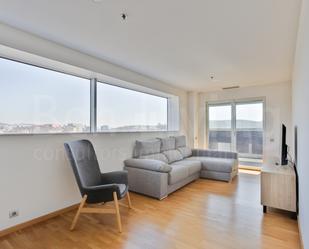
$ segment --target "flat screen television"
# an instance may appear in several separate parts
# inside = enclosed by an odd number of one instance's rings
[[[288,147],[286,143],[286,127],[283,123],[282,125],[282,130],[281,128],[282,133],[281,136],[282,134],[281,141],[281,165],[287,165],[288,163]]]
[[[296,178],[296,212],[298,215],[299,211],[299,180],[297,168],[298,158],[298,134],[297,130],[298,130],[297,126],[295,126],[294,131],[294,167]]]
[[[294,166],[297,167],[298,159],[298,131],[297,133],[298,129],[296,125],[294,128]]]

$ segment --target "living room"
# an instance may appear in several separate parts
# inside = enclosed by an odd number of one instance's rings
[[[309,32],[306,26],[309,16],[309,1],[194,1],[108,1],[92,0],[38,1],[2,0],[0,4],[0,170],[0,180],[3,199],[0,206],[0,248],[241,248],[309,248],[308,198],[306,194],[308,173],[306,149],[309,141],[308,84],[309,76],[305,66],[309,59],[308,46]],[[95,186],[83,185],[86,178],[93,183],[93,175],[84,172],[79,164],[88,160],[82,167],[99,169],[105,184],[114,189],[92,196]],[[284,176],[291,172],[290,178],[265,180],[274,172],[270,166]],[[79,160],[76,150],[87,150],[87,157]],[[291,207],[284,208],[283,201],[290,202]],[[274,194],[274,198],[266,199],[268,194]],[[276,199],[280,206],[270,204]]]

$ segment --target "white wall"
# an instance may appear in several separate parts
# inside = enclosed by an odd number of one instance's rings
[[[206,102],[211,101],[239,100],[244,99],[257,98],[261,98],[265,99],[265,121],[266,119],[265,128],[264,155],[264,160],[274,160],[274,157],[279,157],[280,149],[280,132],[281,123],[284,123],[287,127],[287,143],[291,145],[291,134],[289,131],[291,128],[291,83],[280,83],[278,84],[274,84],[250,87],[246,87],[235,89],[204,93],[200,93],[199,120],[199,142],[198,140],[199,147],[207,148],[206,129]]]
[[[187,137],[187,144],[192,148],[197,148],[198,146],[198,130],[199,102],[199,94],[196,92],[189,92],[188,95],[188,127],[190,127],[187,132],[188,136]]]
[[[309,0],[303,0],[303,4],[302,8],[298,38],[294,69],[294,74],[292,88],[293,92],[292,96],[293,114],[293,124],[298,128],[298,163],[297,163],[299,178],[299,222],[305,249],[309,248],[309,197],[308,193],[309,187],[309,145],[309,68],[308,70],[309,60]]]
[[[94,144],[102,171],[122,170],[124,159],[131,157],[134,141],[138,139],[150,138],[175,134],[163,132],[151,133],[138,133],[122,133],[83,135],[26,135],[0,136],[0,189],[2,198],[0,202],[0,230],[4,229],[73,204],[78,203],[80,196],[72,172],[64,154],[63,143],[66,141],[83,138],[90,139]],[[180,100],[180,134],[186,134],[187,126],[187,93],[183,90],[174,88],[160,82],[101,60],[86,55],[4,25],[0,24],[0,44],[72,65],[117,78],[178,96]],[[9,210],[18,209],[20,213],[19,217],[9,219]]]

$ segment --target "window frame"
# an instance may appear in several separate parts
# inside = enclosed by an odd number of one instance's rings
[[[24,136],[47,135],[79,135],[86,134],[123,133],[162,133],[166,132],[179,131],[180,123],[179,116],[180,118],[179,97],[174,95],[173,95],[130,82],[124,81],[97,73],[92,72],[88,70],[45,58],[38,56],[26,53],[28,59],[19,59],[23,56],[5,56],[0,52],[0,59],[3,59],[51,71],[89,80],[89,86],[90,108],[89,113],[90,129],[86,132],[61,132],[39,133],[0,133],[0,136]],[[165,130],[141,130],[109,131],[97,131],[97,83],[101,83],[129,90],[167,99],[166,114],[167,112],[167,126]],[[170,115],[170,111],[173,104],[177,112],[176,117],[176,122]],[[66,66],[69,70],[62,70],[61,64]],[[107,82],[104,78],[112,78],[111,82]],[[15,53],[25,53],[14,49]],[[76,73],[71,71],[79,71],[80,69],[81,73]],[[34,61],[40,61],[37,63],[33,62],[32,57],[34,58]],[[71,66],[75,70],[70,70]],[[51,63],[51,66],[45,65]],[[119,80],[120,84],[117,84]]]

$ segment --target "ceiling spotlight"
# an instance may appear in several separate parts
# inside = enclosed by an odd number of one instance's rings
[[[215,73],[210,73],[209,76],[211,80],[214,80],[215,78]]]
[[[124,21],[125,20],[127,19],[127,14],[123,13],[122,12],[121,17]]]

